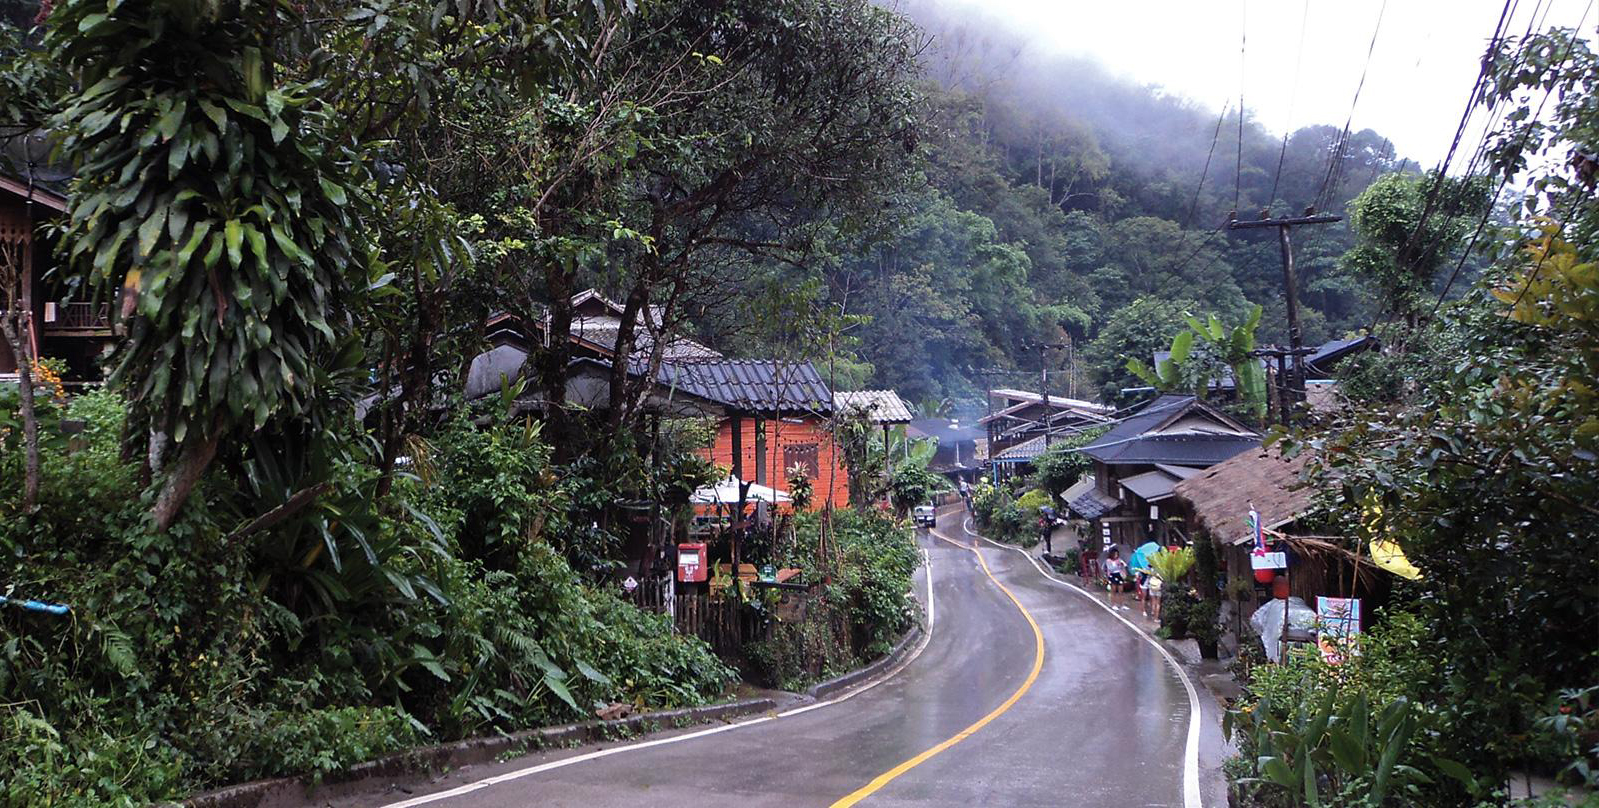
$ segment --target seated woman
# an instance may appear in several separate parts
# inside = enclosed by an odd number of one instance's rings
[[[1110,591],[1110,597],[1113,608],[1124,610],[1131,609],[1123,603],[1124,595],[1130,583],[1127,563],[1120,558],[1119,548],[1112,546],[1103,564],[1105,575]]]

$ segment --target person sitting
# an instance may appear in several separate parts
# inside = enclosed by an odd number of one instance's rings
[[[1111,603],[1113,608],[1124,610],[1131,609],[1123,603],[1125,590],[1130,583],[1127,563],[1120,558],[1119,548],[1112,546],[1103,564],[1105,575],[1110,592]]]

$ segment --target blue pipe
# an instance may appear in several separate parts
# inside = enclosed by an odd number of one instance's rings
[[[0,605],[15,604],[26,610],[42,612],[57,615],[67,615],[71,609],[68,605],[43,602],[34,600],[15,600],[0,594]]]

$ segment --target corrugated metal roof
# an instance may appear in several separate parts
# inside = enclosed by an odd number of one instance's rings
[[[1260,439],[1254,436],[1196,433],[1155,434],[1137,437],[1110,446],[1085,448],[1083,452],[1105,463],[1118,464],[1153,464],[1160,463],[1203,467],[1213,465],[1260,445]]]
[[[716,359],[701,361],[677,361],[663,364],[659,376],[661,384],[672,385],[744,412],[808,412],[827,414],[832,412],[833,393],[811,363],[746,359]]]
[[[835,394],[835,401],[838,411],[858,410],[866,414],[873,423],[882,424],[896,424],[909,423],[913,418],[908,406],[894,391],[885,389],[839,392]]]
[[[1151,503],[1160,501],[1172,496],[1174,487],[1181,480],[1158,469],[1118,480],[1120,484],[1136,495]]]

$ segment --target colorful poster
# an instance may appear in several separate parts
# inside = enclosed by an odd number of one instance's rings
[[[1318,629],[1318,645],[1326,662],[1336,664],[1342,660],[1344,652],[1355,653],[1354,637],[1360,633],[1361,601],[1357,598],[1333,598],[1318,595],[1317,601]]]

